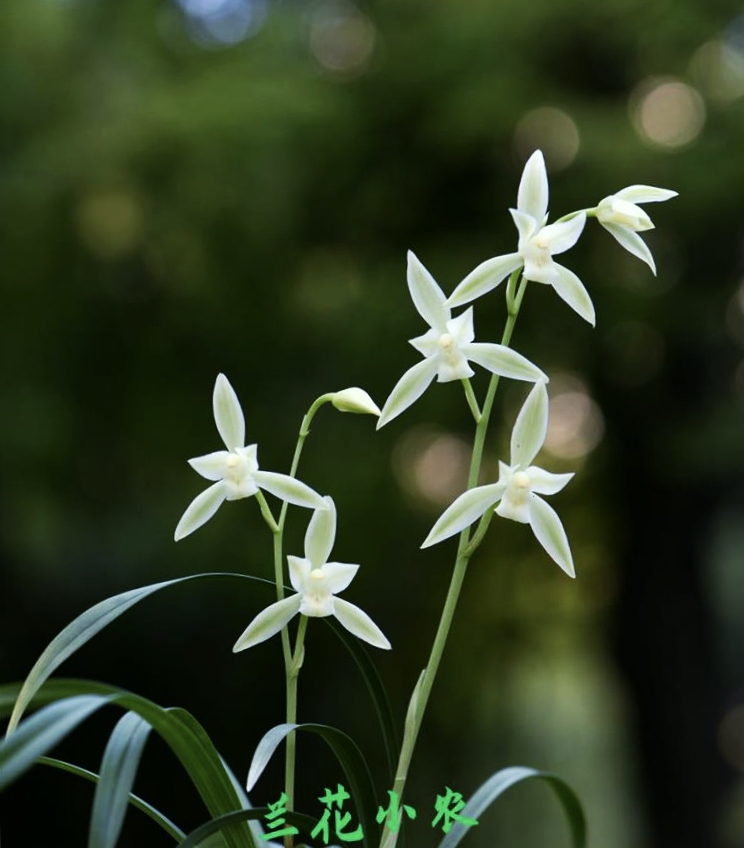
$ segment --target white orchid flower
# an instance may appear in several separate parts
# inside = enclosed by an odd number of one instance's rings
[[[264,641],[280,631],[297,613],[311,617],[323,617],[334,615],[345,628],[361,639],[378,648],[391,649],[390,643],[369,616],[356,606],[335,596],[346,589],[357,572],[360,565],[327,561],[335,541],[336,529],[336,509],[332,499],[326,496],[323,500],[323,508],[314,512],[305,535],[305,558],[288,556],[290,581],[297,594],[276,602],[264,610],[255,618],[236,642],[233,651],[238,652]]]
[[[596,217],[600,224],[629,252],[648,264],[655,275],[656,271],[655,263],[648,247],[637,233],[655,228],[646,211],[636,204],[665,201],[678,195],[675,191],[642,185],[632,185],[602,199],[596,209]]]
[[[583,318],[594,326],[595,320],[594,307],[584,286],[573,272],[554,261],[552,257],[573,247],[582,233],[587,215],[582,211],[551,225],[546,225],[549,190],[546,169],[543,154],[539,150],[534,152],[525,165],[518,190],[517,209],[510,210],[519,234],[518,252],[495,257],[480,264],[459,284],[446,303],[452,307],[463,305],[492,290],[514,271],[522,268],[524,277],[528,280],[551,285],[562,299]]]
[[[474,343],[473,315],[471,307],[456,318],[452,318],[444,293],[434,279],[412,251],[408,251],[407,283],[416,309],[430,327],[427,333],[409,341],[426,359],[407,371],[393,389],[384,406],[377,424],[377,430],[401,413],[418,399],[435,378],[441,383],[468,378],[475,373],[468,363],[475,362],[495,374],[525,381],[547,380],[545,374],[522,355],[503,345],[491,343]]]
[[[491,508],[500,516],[530,525],[537,539],[554,561],[571,577],[575,576],[573,561],[568,541],[562,524],[556,512],[540,495],[551,495],[561,491],[574,474],[553,474],[530,464],[541,449],[547,433],[548,419],[548,396],[544,382],[538,382],[530,392],[518,416],[512,431],[510,464],[499,463],[500,473],[498,482],[468,490],[456,499],[437,521],[421,547],[428,547],[454,535],[472,524]]]
[[[256,444],[245,446],[245,425],[243,412],[235,392],[224,374],[218,374],[213,393],[213,409],[216,426],[227,450],[215,452],[188,460],[189,464],[204,478],[215,482],[193,500],[184,513],[175,530],[176,541],[190,534],[210,519],[225,500],[235,500],[252,496],[262,489],[287,502],[312,509],[323,508],[324,502],[321,496],[305,484],[294,478],[284,474],[259,470]]]

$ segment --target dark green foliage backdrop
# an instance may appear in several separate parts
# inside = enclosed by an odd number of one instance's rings
[[[175,546],[174,523],[202,484],[184,460],[219,447],[209,405],[215,375],[226,372],[242,401],[262,467],[285,471],[306,406],[320,393],[358,383],[380,401],[416,357],[404,341],[423,331],[405,287],[405,251],[413,248],[447,292],[482,259],[516,249],[510,217],[523,161],[536,144],[548,152],[553,215],[588,205],[636,181],[677,189],[679,200],[650,209],[660,228],[648,237],[660,268],[657,280],[594,225],[565,263],[581,275],[598,308],[594,332],[541,286],[529,292],[514,344],[550,373],[579,376],[603,416],[604,437],[589,455],[551,467],[582,472],[556,503],[572,540],[579,578],[570,583],[519,528],[501,521],[474,563],[414,767],[412,801],[423,810],[446,783],[468,794],[496,768],[520,763],[558,771],[584,795],[596,846],[656,848],[744,845],[742,675],[744,464],[744,300],[738,294],[744,214],[744,111],[735,91],[722,98],[700,47],[727,38],[730,76],[741,85],[740,5],[686,0],[427,2],[174,4],[168,0],[5,0],[0,11],[0,667],[3,680],[20,679],[52,636],[87,605],[134,586],[200,571],[270,572],[270,540],[253,501],[229,503],[204,529]],[[453,546],[417,550],[442,505],[415,494],[400,445],[421,453],[441,434],[470,439],[467,411],[454,386],[435,386],[415,407],[376,436],[372,420],[321,411],[303,459],[303,479],[338,503],[340,522],[335,557],[364,565],[348,597],[368,610],[395,645],[379,665],[400,716],[429,646],[448,578]],[[229,647],[268,598],[231,594],[217,586],[196,593],[185,587],[144,604],[69,663],[65,673],[107,680],[196,713],[242,777],[259,736],[282,717],[282,683],[278,640],[234,658]],[[62,775],[30,774],[0,800],[6,845],[82,845],[91,791]],[[336,723],[378,750],[359,680],[331,637],[316,621],[300,686],[300,717]],[[649,144],[634,128],[629,111],[655,77],[674,77],[701,90],[707,118],[697,138],[677,148]],[[525,787],[488,815],[471,844],[563,845],[562,825],[546,794]],[[186,828],[203,820],[176,768],[153,739],[137,788]],[[337,773],[304,742],[299,753],[306,810]],[[64,749],[71,758],[95,768],[109,720],[100,717]],[[566,126],[528,120],[542,106],[560,110],[578,132],[579,153],[558,168]],[[504,318],[500,292],[478,308],[478,338],[495,340]],[[167,844],[133,813],[121,845]],[[237,43],[219,44],[205,9],[233,8],[218,32]],[[254,800],[272,801],[280,784],[278,769],[260,784]],[[294,514],[287,551],[299,550],[306,516]],[[503,455],[504,435],[491,440],[492,462]],[[511,388],[504,396],[508,415],[521,396]]]

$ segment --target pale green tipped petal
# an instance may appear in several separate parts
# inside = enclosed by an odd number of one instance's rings
[[[323,498],[311,488],[297,479],[284,474],[259,470],[254,473],[253,478],[258,487],[267,491],[286,502],[311,509],[327,509]]]
[[[334,544],[336,533],[336,521],[337,515],[334,502],[330,496],[323,497],[325,508],[315,510],[308,525],[305,537],[305,557],[312,563],[313,567],[318,568],[326,562]]]
[[[233,646],[233,652],[239,652],[262,642],[279,632],[299,611],[301,600],[299,594],[279,601],[271,605],[256,616]]]
[[[432,358],[424,360],[405,372],[390,394],[383,408],[376,427],[379,429],[400,414],[417,400],[429,386],[436,375],[438,368],[436,360]]]
[[[203,477],[209,480],[216,481],[223,479],[226,469],[226,462],[231,454],[227,451],[218,451],[209,454],[194,458],[188,460],[189,465]]]
[[[535,382],[539,380],[547,381],[547,377],[541,370],[522,355],[508,347],[494,343],[473,343],[462,346],[462,351],[468,359],[480,365],[493,373],[513,379]]]
[[[512,467],[525,467],[529,465],[542,447],[546,437],[548,421],[548,396],[545,383],[541,381],[535,384],[525,401],[517,417],[511,436],[511,458],[510,463]]]
[[[643,261],[648,264],[654,274],[656,274],[655,262],[649,248],[638,234],[627,228],[611,223],[601,222],[600,220],[601,225],[618,241],[620,245],[632,254]]]
[[[480,264],[461,281],[447,301],[447,306],[456,307],[465,304],[485,294],[498,286],[506,277],[523,264],[519,253],[512,253],[487,260]]]
[[[558,295],[581,317],[595,327],[595,312],[593,304],[589,295],[580,279],[571,271],[558,263],[554,263],[556,274],[552,285]]]
[[[327,578],[329,591],[333,594],[339,593],[345,590],[349,585],[359,569],[359,564],[331,562],[326,562],[322,568]]]
[[[307,559],[298,557],[291,555],[287,555],[290,582],[295,591],[301,594],[305,593],[307,589],[309,575],[313,567],[312,563]]]
[[[542,495],[551,495],[561,491],[570,480],[575,476],[574,473],[555,474],[534,466],[531,466],[525,469],[530,481],[530,487],[533,492]]]
[[[575,577],[574,565],[567,537],[561,521],[554,509],[540,497],[533,495],[530,505],[530,524],[537,539],[554,561],[571,577]]]
[[[432,276],[412,251],[408,251],[407,279],[409,290],[415,306],[419,313],[429,325],[440,332],[444,332],[444,324],[450,317],[450,311],[445,302],[445,296],[441,289]]]
[[[235,392],[224,374],[219,374],[216,381],[213,394],[213,409],[216,425],[219,433],[228,450],[232,451],[239,447],[243,447],[245,443],[245,424],[242,409]]]
[[[215,513],[227,496],[223,482],[219,481],[210,486],[196,497],[187,508],[180,520],[175,531],[174,537],[177,541],[193,532],[209,520]]]
[[[506,487],[505,483],[496,483],[468,490],[461,495],[448,507],[435,524],[421,547],[425,548],[438,543],[460,532],[478,519],[501,498]]]
[[[621,199],[635,204],[642,203],[665,201],[679,195],[675,191],[644,185],[634,185],[625,188],[616,193],[615,196]]]
[[[541,223],[530,216],[515,209],[509,209],[510,213],[513,219],[515,225],[518,231],[520,245],[531,237],[540,229]]]
[[[549,192],[547,174],[543,155],[540,150],[536,150],[527,161],[523,171],[519,186],[517,207],[519,211],[533,217],[538,223],[542,223],[547,213]]]
[[[357,387],[352,387],[334,393],[331,401],[333,406],[339,411],[360,414],[370,414],[380,416],[380,410],[366,391]]]
[[[559,254],[568,250],[576,244],[584,228],[586,221],[586,214],[582,212],[567,220],[546,226],[541,229],[536,237],[546,244],[551,255]]]
[[[452,337],[456,345],[461,348],[466,345],[472,342],[474,338],[473,315],[473,308],[469,307],[460,315],[448,321],[446,325],[446,330]]]
[[[340,598],[334,598],[334,609],[333,613],[342,625],[354,635],[374,646],[383,649],[391,649],[390,643],[379,628],[366,613],[356,606]]]

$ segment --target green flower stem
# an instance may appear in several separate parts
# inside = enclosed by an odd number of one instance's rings
[[[430,655],[416,699],[416,705],[405,733],[393,788],[399,799],[402,799],[411,759],[422,720],[445,646],[470,557],[475,549],[470,544],[470,528],[466,528],[460,535],[454,569],[444,607]],[[484,444],[494,400],[500,377],[495,374],[491,377],[480,419],[477,425],[468,479],[468,489],[476,487],[481,467]],[[517,269],[508,280],[506,296],[508,316],[500,344],[509,344],[525,292],[527,281],[523,278],[517,289],[517,282],[521,269]],[[383,836],[380,844],[381,848],[395,848],[397,835],[388,830]],[[476,531],[474,542],[479,535]]]
[[[583,212],[585,213],[587,218],[596,217],[597,210],[595,206],[591,208],[588,208],[571,212],[556,220],[554,223],[560,223],[565,222],[575,217]]]
[[[282,628],[280,635],[285,668],[286,708],[286,723],[295,723],[297,708],[297,680],[301,664],[305,631],[307,620],[305,616],[301,616],[294,656],[291,651],[288,627]],[[289,503],[283,501],[278,521],[274,521],[267,504],[259,491],[262,512],[273,533],[273,556],[277,599],[282,600],[284,595],[283,548],[283,535]],[[324,394],[315,400],[303,418],[294,452],[289,476],[295,477],[297,472],[305,441],[310,432],[310,426],[315,414],[321,406],[333,399],[333,394]],[[293,810],[296,749],[294,734],[290,734],[286,739],[285,760],[285,791],[287,798],[287,810]],[[288,835],[285,839],[285,848],[292,848],[293,839]],[[271,523],[267,517],[267,513],[271,518]]]
[[[466,378],[461,381],[464,387],[465,395],[476,425],[480,422],[481,416],[481,411],[478,404],[469,378]]]
[[[259,504],[262,515],[274,535],[278,532],[279,527],[267,502],[261,490],[259,488],[256,492],[255,496]]]
[[[304,656],[304,638],[308,621],[307,616],[301,614],[297,634],[295,648],[287,671],[287,700],[286,719],[287,723],[295,724],[297,719],[297,693],[298,679]],[[293,809],[294,786],[295,780],[296,738],[294,733],[290,733],[286,739],[285,764],[285,792],[287,799],[287,809]],[[292,848],[293,842],[291,835],[284,838],[286,848]]]

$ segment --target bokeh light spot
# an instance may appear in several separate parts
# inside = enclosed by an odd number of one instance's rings
[[[698,91],[685,83],[671,78],[657,78],[644,81],[631,96],[631,114],[634,126],[641,138],[662,148],[673,149],[682,147],[694,141],[702,131],[705,121],[705,108],[703,100]]]
[[[572,164],[578,153],[580,145],[580,136],[576,123],[565,111],[551,107],[539,107],[528,112],[521,118],[515,130],[514,143],[519,159],[526,160],[534,150],[539,149],[543,152],[548,170],[555,172],[565,169]]]
[[[721,40],[711,40],[702,45],[695,53],[691,62],[690,69],[695,80],[706,95],[712,99],[725,102],[734,100],[744,95],[744,55],[737,49]]]
[[[551,395],[549,405],[549,426],[544,448],[556,457],[563,459],[578,459],[592,451],[601,440],[604,433],[604,418],[597,404],[590,396],[583,382],[577,378],[569,375],[559,375],[551,379]]]
[[[353,76],[365,70],[372,56],[376,40],[376,29],[372,20],[349,3],[339,3],[321,7],[311,19],[309,39],[310,51],[315,59],[325,70],[335,73]]]
[[[254,34],[262,25],[266,16],[266,0],[177,0],[179,4],[188,17],[189,31],[194,41],[202,47],[210,48],[231,46]]]
[[[402,488],[413,497],[439,506],[451,503],[466,487],[471,447],[463,440],[453,435],[434,428],[424,426],[414,428],[404,433],[396,445],[392,456],[394,472]]]

